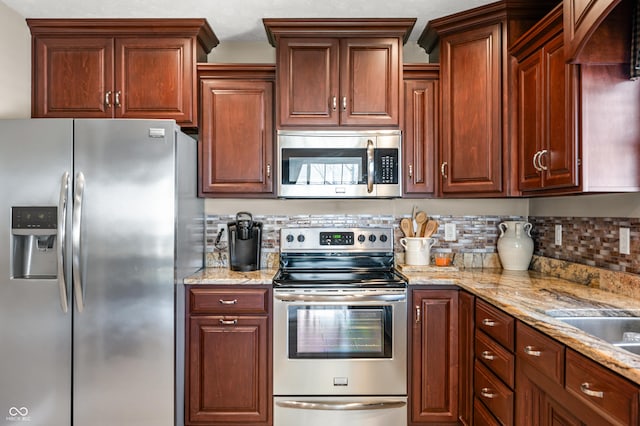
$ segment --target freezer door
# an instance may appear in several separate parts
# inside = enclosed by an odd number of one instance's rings
[[[74,426],[161,426],[174,424],[174,290],[175,135],[176,127],[174,121],[122,120],[75,120],[74,189],[74,375]]]
[[[57,214],[63,174],[72,169],[72,136],[73,122],[69,120],[43,119],[39,120],[0,120],[0,226],[0,425],[28,424],[32,426],[69,426],[71,421],[71,311],[64,312],[63,305],[70,303],[70,289],[61,287],[56,275],[60,267],[57,261],[60,228],[46,232],[53,235],[52,245],[30,245],[42,230],[30,228],[12,229],[12,207],[47,207]]]

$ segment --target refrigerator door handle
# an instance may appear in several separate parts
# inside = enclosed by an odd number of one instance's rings
[[[59,288],[60,300],[62,311],[66,314],[68,311],[68,306],[67,285],[65,271],[65,259],[64,252],[66,245],[66,220],[67,212],[68,194],[70,179],[70,175],[68,171],[65,171],[62,176],[60,191],[57,219],[58,238],[57,251],[57,276]]]
[[[83,195],[85,186],[85,179],[82,172],[76,173],[73,210],[72,243],[72,261],[74,294],[78,311],[82,312],[84,308],[82,278],[82,274],[80,268],[80,239],[82,212]]]

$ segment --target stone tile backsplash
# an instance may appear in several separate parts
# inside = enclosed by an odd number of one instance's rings
[[[612,271],[640,274],[640,218],[599,218],[577,217],[529,217],[529,222],[533,224],[532,236],[534,240],[534,254],[540,256],[606,269]],[[630,255],[621,254],[619,250],[619,231],[621,227],[630,229]],[[562,245],[555,245],[555,228],[557,224],[562,226],[563,232]]]
[[[519,216],[454,216],[434,215],[429,217],[438,221],[440,225],[434,237],[438,241],[431,251],[435,253],[441,251],[455,253],[455,265],[462,268],[479,267],[500,267],[497,257],[498,223],[507,220],[525,220]],[[399,227],[399,222],[404,216],[398,217],[382,215],[327,215],[263,216],[255,215],[254,220],[263,222],[262,268],[278,267],[279,233],[281,227],[299,227],[320,226],[353,227],[392,226],[394,230],[396,255],[401,264],[404,254],[399,242],[403,235]],[[219,225],[235,221],[235,215],[207,215],[206,222],[205,258],[207,267],[228,267],[228,248],[225,241],[216,244]],[[454,223],[456,227],[456,241],[444,241],[444,227],[445,223]]]

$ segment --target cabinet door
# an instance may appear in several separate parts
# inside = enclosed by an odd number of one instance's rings
[[[153,38],[116,38],[116,82],[114,90],[115,116],[123,118],[157,118],[174,119],[180,124],[194,125],[194,115],[196,110],[194,58],[192,56],[192,42],[190,38],[168,37],[155,37]]]
[[[113,86],[113,37],[72,38],[54,37],[34,37],[33,67],[32,114],[33,118],[52,118],[56,117],[79,118],[111,118],[113,101],[111,90]]]
[[[268,320],[266,316],[240,316],[236,317],[218,316],[190,317],[189,329],[188,368],[188,389],[189,395],[186,422],[205,423],[209,425],[226,425],[240,423],[268,424],[270,420],[271,391],[268,379],[268,354],[270,350],[268,343]]]
[[[405,131],[403,143],[404,171],[404,192],[408,195],[418,195],[433,194],[435,190],[434,179],[435,149],[438,138],[438,80],[410,80],[404,82],[405,124]]]
[[[547,151],[540,156],[540,163],[544,171],[544,188],[553,188],[578,186],[577,161],[577,151],[576,142],[571,138],[568,126],[570,122],[569,118],[572,104],[573,92],[569,83],[571,66],[566,64],[563,43],[563,34],[559,35],[546,44],[543,50],[545,71],[544,99],[546,100],[544,144],[543,148]]]
[[[442,37],[441,70],[442,113],[441,186],[443,194],[470,193],[479,193],[496,194],[503,192],[502,155],[502,81],[502,56],[501,23]]]
[[[279,122],[281,126],[312,125],[339,125],[339,112],[338,39],[308,38],[283,38],[279,45],[278,56],[278,85],[279,89],[278,106]]]
[[[394,126],[399,126],[399,87],[400,83],[399,40],[395,38],[345,38],[340,41],[340,125],[349,125]]]
[[[519,63],[517,68],[518,88],[518,137],[519,179],[519,190],[526,190],[539,189],[542,185],[542,175],[537,164],[541,150],[543,131],[543,75],[542,51],[538,51]]]
[[[471,294],[460,290],[459,295],[458,315],[459,321],[459,420],[462,425],[473,425],[473,373],[474,351],[474,315],[475,297]]]
[[[410,416],[412,424],[435,422],[458,422],[458,290],[414,290],[412,298],[413,302],[412,335],[410,401]]]
[[[201,103],[202,113],[200,155],[201,192],[203,195],[242,196],[273,193],[272,165],[273,161],[272,98],[273,87],[270,81],[247,81],[239,80],[203,79],[201,83]]]

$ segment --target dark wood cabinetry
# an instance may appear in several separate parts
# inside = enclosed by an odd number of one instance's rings
[[[207,53],[219,42],[204,19],[60,19],[27,19],[32,35],[32,118],[70,117],[75,118],[157,118],[174,119],[182,126],[194,128],[197,124],[197,101],[196,60],[205,61]]]
[[[441,193],[446,196],[503,196],[508,194],[510,162],[508,145],[511,130],[509,125],[514,93],[511,81],[512,64],[507,51],[508,47],[552,7],[552,2],[525,3],[506,0],[430,21],[418,41],[434,61],[439,59],[441,68],[441,143],[439,167]]]
[[[306,126],[344,126],[399,127],[400,121],[402,66],[402,46],[416,19],[328,19],[263,19],[270,41],[277,50],[277,127]]]
[[[274,192],[273,91],[275,72],[273,65],[232,65],[198,64],[198,75],[200,87],[201,130],[200,134],[199,155],[200,195],[215,197],[272,197]]]
[[[580,62],[582,53],[590,39],[604,20],[616,6],[620,4],[623,0],[572,0],[563,2],[564,14],[564,43],[566,47],[565,56],[568,62]],[[605,52],[600,52],[600,54],[608,54]]]
[[[219,289],[208,286],[187,286],[187,308],[185,410],[185,425],[272,425],[271,324],[270,315],[271,305],[270,288]]]
[[[511,52],[518,62],[516,77],[518,106],[517,117],[518,189],[523,192],[544,189],[577,187],[579,183],[578,176],[578,150],[577,141],[571,137],[570,120],[575,97],[574,88],[570,83],[576,67],[565,63],[562,24],[562,5],[559,5],[527,34],[512,47]]]
[[[434,196],[436,191],[434,170],[437,159],[437,148],[439,137],[439,66],[432,64],[404,64],[404,126],[403,149],[403,186],[405,196]]]
[[[458,347],[459,357],[459,399],[459,422],[463,425],[473,425],[473,369],[474,349],[475,327],[474,315],[475,309],[475,296],[465,291],[459,291],[458,315],[459,325],[459,343]]]
[[[436,290],[414,289],[411,296],[412,315],[409,326],[411,331],[409,389],[410,396],[409,425],[416,425],[433,423],[444,424],[448,423],[457,424],[458,417],[458,290]]]

